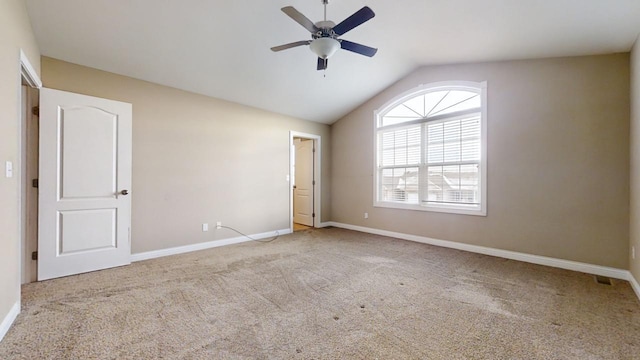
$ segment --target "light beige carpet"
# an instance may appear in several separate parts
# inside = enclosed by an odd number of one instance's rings
[[[23,287],[23,310],[0,345],[0,359],[423,359],[640,359],[640,304],[627,282],[614,280],[612,285],[600,285],[589,275],[339,229],[331,228],[298,232],[269,243],[249,243],[136,263],[130,266],[31,284]]]

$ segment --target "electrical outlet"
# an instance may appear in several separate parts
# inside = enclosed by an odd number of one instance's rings
[[[635,246],[632,246],[632,259],[636,260],[635,259]]]
[[[364,214],[364,218],[367,219],[368,219],[368,214],[366,211]]]
[[[219,220],[216,224],[216,229],[221,229],[222,225],[222,222],[220,221]]]
[[[202,226],[202,231],[205,232],[209,230],[208,225],[208,223],[203,223]]]

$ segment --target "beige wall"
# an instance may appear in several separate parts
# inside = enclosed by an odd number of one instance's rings
[[[39,50],[36,43],[27,14],[25,2],[21,0],[2,0],[0,6],[0,163],[2,171],[0,175],[0,323],[4,320],[11,308],[20,299],[19,238],[19,231],[18,216],[20,165],[19,147],[20,49],[23,50],[38,73],[40,68]],[[6,178],[4,172],[5,161],[12,161],[14,165],[14,177]]]
[[[607,266],[628,269],[629,204],[629,54],[423,67],[393,85],[332,126],[332,219],[337,222],[483,246]],[[422,84],[447,80],[488,81],[488,216],[480,217],[373,207],[373,111],[399,94]],[[369,213],[369,219],[362,218],[364,211]]]
[[[631,53],[631,129],[630,133],[631,141],[630,147],[631,159],[631,185],[630,208],[630,247],[634,246],[637,253],[635,260],[629,255],[630,271],[636,280],[640,280],[640,36],[634,46]]]
[[[289,228],[289,187],[286,177],[289,171],[289,130],[321,135],[322,139],[323,173],[322,190],[323,200],[322,220],[327,221],[330,216],[329,197],[330,126],[305,121],[167,87],[43,57],[42,62],[42,79],[45,87],[133,103],[133,170],[132,207],[132,252],[136,253],[240,236],[228,230],[215,230],[216,220],[247,234],[253,234]],[[201,223],[210,224],[210,232],[201,232]]]

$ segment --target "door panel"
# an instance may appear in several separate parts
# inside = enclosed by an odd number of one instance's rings
[[[314,200],[313,199],[313,140],[308,140],[303,139],[295,141],[295,179],[294,200],[294,222],[300,224],[310,226],[314,226],[313,209]]]
[[[118,115],[89,107],[78,107],[68,109],[62,108],[59,112],[60,125],[58,142],[61,147],[61,156],[60,189],[61,199],[100,198],[100,197],[115,198],[117,168],[117,125]],[[86,136],[86,134],[99,134],[99,136]],[[91,169],[90,173],[86,169]]]
[[[123,265],[130,264],[130,217],[131,197],[122,195],[122,190],[131,191],[131,141],[132,109],[131,104],[43,88],[40,93],[40,163],[38,261],[38,280],[42,280]]]
[[[58,243],[60,244],[58,252],[61,256],[86,251],[116,248],[116,209],[102,209],[100,210],[86,210],[60,211],[57,225],[60,230]]]

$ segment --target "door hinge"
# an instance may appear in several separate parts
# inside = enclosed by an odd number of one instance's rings
[[[315,213],[312,213],[312,218],[315,218]]]
[[[39,186],[39,180],[37,179],[32,179],[32,187],[34,188],[38,188]]]
[[[34,106],[32,109],[32,114],[36,116],[39,116],[39,108],[38,106]]]
[[[33,253],[32,251],[31,258],[33,260],[38,260],[38,253],[39,252],[35,251]]]
[[[312,152],[315,153],[316,151],[316,149],[314,148],[312,148]]]
[[[315,185],[316,183],[314,179],[312,182],[312,185]]]

